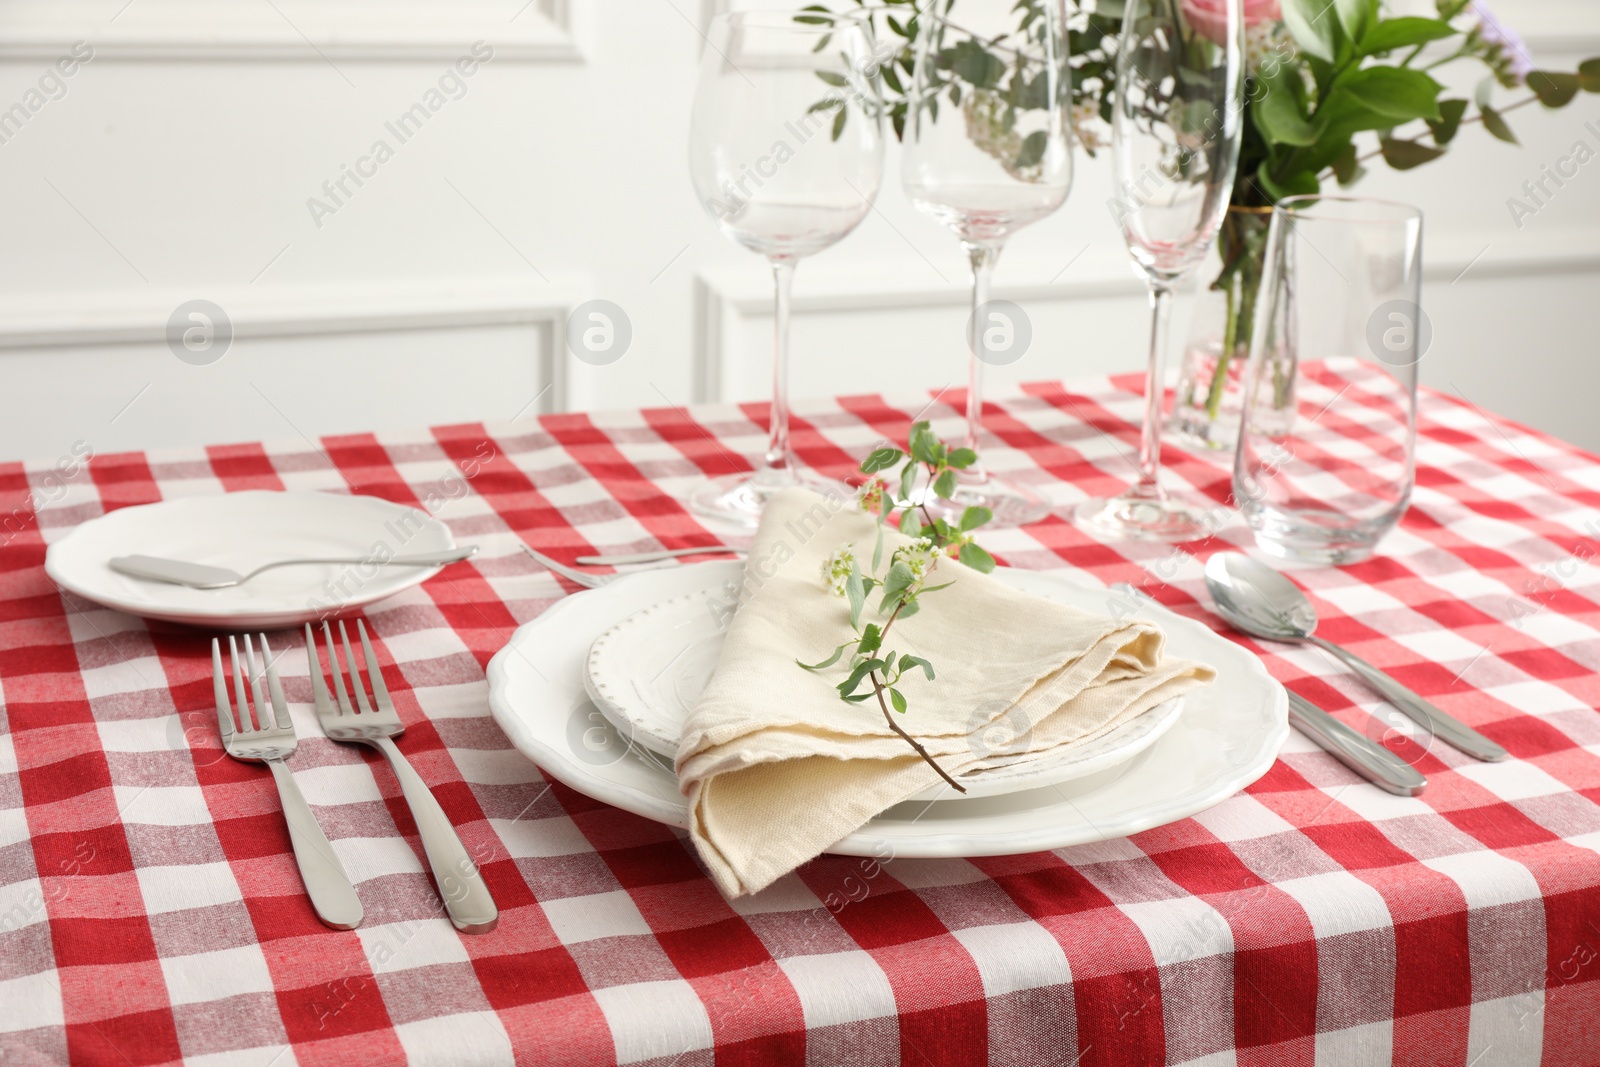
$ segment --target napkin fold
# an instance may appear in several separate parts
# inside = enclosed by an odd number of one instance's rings
[[[806,672],[795,661],[819,662],[851,636],[848,602],[823,587],[822,564],[843,543],[851,543],[863,570],[871,563],[878,523],[851,502],[793,488],[770,499],[756,535],[717,669],[684,726],[675,760],[681,789],[690,802],[692,842],[720,889],[730,898],[758,891],[890,808],[942,779],[888,724],[876,701],[847,705],[834,687],[846,676],[848,657],[823,672]],[[1203,663],[1162,658],[1164,635],[1154,623],[1100,616],[1020,591],[945,557],[927,581],[953,585],[928,595],[921,612],[895,622],[884,647],[932,661],[937,680],[909,671],[899,686],[910,704],[907,714],[889,713],[953,776],[1024,760],[1037,760],[1089,742],[1156,705],[1209,682],[1215,673]],[[911,540],[888,527],[883,557]],[[863,612],[863,623],[877,620],[878,592]]]

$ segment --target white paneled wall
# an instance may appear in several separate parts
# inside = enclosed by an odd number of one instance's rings
[[[685,169],[688,111],[704,24],[716,0],[0,0],[0,193],[8,211],[0,257],[0,457],[52,456],[82,439],[100,451],[513,417],[562,407],[637,406],[765,395],[771,320],[764,266],[723,240],[697,207]],[[1590,414],[1600,390],[1600,159],[1589,163],[1519,228],[1506,201],[1581,140],[1600,151],[1600,95],[1556,113],[1518,112],[1520,151],[1466,130],[1450,158],[1404,175],[1374,172],[1360,191],[1419,202],[1428,212],[1426,300],[1436,329],[1425,378],[1484,406],[1600,450],[1600,422]],[[858,233],[799,269],[795,333],[797,394],[937,387],[962,379],[965,270],[950,235],[914,211],[892,180]],[[1086,160],[1066,209],[1015,239],[999,266],[996,293],[1024,305],[1034,322],[1034,348],[996,380],[1046,378],[1140,366],[1145,326],[1142,298],[1107,215],[1108,165]],[[1600,53],[1600,5],[1590,0],[1525,0],[1502,10],[1552,67]],[[563,344],[567,314],[586,299],[612,300],[629,316],[634,340],[620,361],[600,368],[574,361]],[[203,366],[176,359],[165,340],[169,315],[195,298],[221,306],[235,335],[223,357]],[[94,51],[67,79],[50,76],[78,40]],[[23,103],[26,119],[3,120],[12,103]]]

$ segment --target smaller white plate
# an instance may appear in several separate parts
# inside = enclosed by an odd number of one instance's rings
[[[718,601],[706,590],[660,602],[630,615],[600,635],[591,646],[586,665],[585,685],[592,701],[619,732],[672,761],[685,722],[715,670],[726,635],[725,616],[711,610]],[[1184,705],[1181,697],[1163,703],[1089,743],[1051,758],[971,771],[958,778],[968,792],[960,800],[995,796],[1058,784],[1102,771],[1128,760],[1153,744],[1176,723]],[[907,799],[914,801],[948,798],[951,791],[942,783]]]
[[[349,565],[307,565],[273,569],[231,589],[205,590],[126,576],[109,568],[111,557],[138,554],[167,557],[246,572],[273,560],[307,557],[360,557],[441,551],[456,547],[447,526],[423,512],[374,497],[310,492],[245,491],[215,496],[197,496],[123,508],[81,524],[48,548],[45,565],[48,576],[64,589],[99,604],[145,618],[216,628],[284,628],[343,614],[419,584],[443,569]]]

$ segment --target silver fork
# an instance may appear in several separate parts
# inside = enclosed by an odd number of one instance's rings
[[[306,643],[315,707],[325,734],[335,741],[358,742],[373,746],[387,758],[413,816],[434,878],[452,923],[464,933],[487,933],[498,923],[498,908],[476,867],[437,800],[391,739],[403,733],[404,727],[392,703],[363,623],[358,619],[358,631],[372,691],[371,702],[366,695],[343,620],[339,624],[350,688],[354,692],[359,711],[351,704],[329,624],[323,621],[323,633],[338,706],[329,698],[311,625],[306,624]]]
[[[244,658],[254,697],[254,724],[236,639],[230,635],[230,656],[238,714],[237,725],[230,705],[218,638],[213,639],[214,687],[221,737],[225,751],[236,760],[265,763],[272,771],[288,826],[294,853],[305,887],[321,922],[335,929],[353,929],[363,920],[363,907],[345,871],[284,762],[295,752],[297,741],[280,683],[264,633],[259,638],[272,715],[268,718],[261,674],[257,669],[250,637],[246,634]]]
[[[519,538],[519,542],[524,552],[546,569],[565,578],[586,589],[598,588],[622,576],[617,574],[598,575],[582,572],[566,565],[536,550]]]

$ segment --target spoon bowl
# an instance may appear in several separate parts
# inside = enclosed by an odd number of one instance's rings
[[[1299,641],[1309,639],[1315,631],[1317,619],[1314,607],[1299,588],[1277,571],[1242,554],[1225,552],[1213,555],[1205,566],[1206,583],[1219,613],[1235,628],[1261,638],[1278,641]]]

